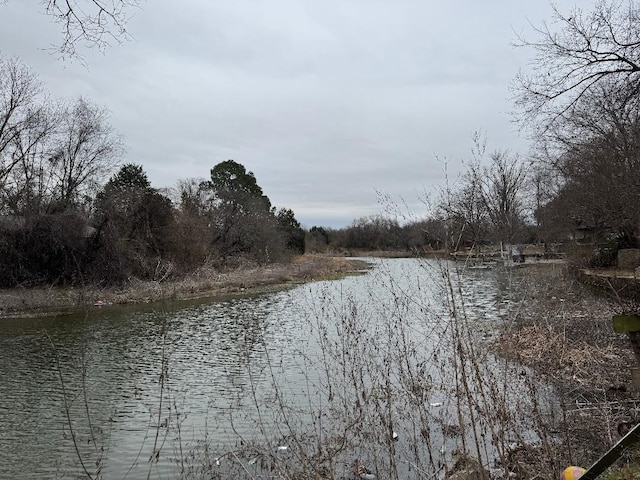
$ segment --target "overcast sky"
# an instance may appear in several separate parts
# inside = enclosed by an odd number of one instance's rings
[[[551,17],[551,4],[542,0],[437,0],[224,0],[147,0],[127,26],[134,39],[101,52],[83,49],[85,64],[60,60],[45,49],[60,40],[60,28],[44,15],[41,1],[11,0],[0,6],[0,55],[17,56],[37,73],[52,96],[72,100],[81,95],[110,110],[112,126],[123,135],[128,150],[123,161],[142,164],[155,188],[174,187],[179,179],[208,176],[212,166],[232,158],[254,173],[258,182],[275,206],[291,208],[304,226],[344,227],[359,217],[384,213],[391,204],[417,218],[424,214],[424,196],[444,183],[444,162],[453,181],[470,155],[474,131],[486,133],[488,151],[508,149],[526,156],[529,147],[525,137],[512,122],[509,85],[520,68],[525,69],[534,52],[512,46],[518,33],[535,39],[532,27]],[[566,0],[556,2],[561,11],[569,12],[575,2]]]

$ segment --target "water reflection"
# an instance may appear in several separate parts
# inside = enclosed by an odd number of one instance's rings
[[[356,361],[358,353],[372,357],[380,353],[380,361],[372,359],[371,378],[395,374],[385,362],[399,346],[413,349],[409,372],[419,372],[420,382],[442,383],[441,369],[447,367],[448,358],[436,356],[448,342],[446,297],[439,264],[409,259],[376,261],[376,268],[367,275],[334,282],[318,282],[280,293],[189,306],[169,311],[137,311],[110,307],[49,319],[0,321],[0,447],[4,461],[0,463],[0,478],[39,478],[82,474],[75,447],[89,472],[100,472],[107,478],[143,478],[151,468],[152,476],[177,476],[179,468],[176,458],[205,438],[217,445],[234,445],[241,439],[288,433],[281,423],[283,397],[293,406],[287,414],[303,423],[311,420],[296,416],[307,407],[314,409],[330,408],[338,386],[326,373],[347,369],[345,365],[327,365],[326,348],[336,348],[345,362]],[[466,272],[461,285],[470,317],[480,322],[490,322],[504,314],[509,289],[498,271]],[[415,393],[421,402],[445,407],[444,386]],[[158,443],[164,445],[158,464],[148,462]],[[397,411],[398,428],[409,428],[407,415]],[[391,331],[394,324],[408,328],[406,338],[398,340],[400,331]],[[365,397],[383,394],[373,390],[356,394]],[[415,378],[399,378],[400,383],[417,382]],[[345,393],[344,403],[357,401]],[[363,331],[354,337],[354,328]]]

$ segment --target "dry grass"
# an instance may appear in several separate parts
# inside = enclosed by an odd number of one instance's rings
[[[86,287],[5,289],[0,290],[0,318],[47,315],[93,305],[98,301],[108,304],[146,303],[168,299],[182,300],[222,296],[240,295],[280,290],[296,284],[317,280],[338,278],[361,271],[368,267],[365,262],[342,257],[336,257],[321,255],[301,255],[292,259],[291,263],[261,266],[253,265],[245,265],[229,271],[221,271],[208,266],[203,266],[195,272],[184,277],[169,279],[161,282],[132,279],[125,285],[120,287],[102,287],[98,285],[90,285]]]
[[[501,350],[508,352],[523,364],[536,367],[542,372],[558,380],[564,380],[569,379],[583,386],[593,386],[610,385],[612,378],[609,372],[613,369],[617,370],[625,367],[627,358],[626,352],[622,351],[619,345],[598,345],[579,338],[568,339],[566,330],[561,330],[548,323],[542,324],[524,325],[511,335],[504,335],[501,339]]]
[[[512,289],[519,300],[519,304],[497,346],[500,352],[507,355],[555,380],[574,383],[586,389],[618,389],[622,386],[631,391],[630,368],[636,365],[626,336],[614,332],[611,324],[612,316],[624,307],[608,298],[597,296],[573,279],[564,265],[548,267],[530,268],[514,272]]]
[[[608,297],[596,295],[594,291],[577,282],[564,266],[527,268],[514,272],[511,290],[518,299],[517,306],[495,346],[497,352],[531,369],[554,385],[559,398],[563,421],[561,426],[556,427],[564,443],[555,460],[559,469],[572,463],[587,467],[619,439],[618,427],[625,422],[635,423],[640,416],[636,390],[632,384],[631,369],[637,365],[626,335],[615,333],[612,327],[612,315],[629,308]],[[524,464],[536,464],[530,460],[524,460]]]

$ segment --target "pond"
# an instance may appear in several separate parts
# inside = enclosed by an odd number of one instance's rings
[[[237,465],[243,470],[265,468],[265,452],[300,463],[315,461],[334,476],[347,476],[355,457],[381,471],[388,469],[417,477],[433,475],[462,438],[473,438],[476,426],[465,432],[471,403],[460,406],[462,396],[483,389],[492,372],[509,370],[510,366],[480,352],[482,343],[494,339],[501,320],[509,316],[509,274],[501,270],[459,271],[451,263],[416,259],[368,259],[374,266],[367,274],[329,282],[315,282],[277,293],[218,301],[184,303],[144,309],[118,306],[96,307],[80,314],[34,319],[4,319],[0,325],[0,478],[88,478],[147,478],[212,477],[211,471]],[[477,349],[484,371],[465,366],[452,347]],[[509,381],[502,383],[522,392],[522,386]],[[462,374],[467,378],[463,393],[460,389]],[[450,319],[464,316],[464,322],[452,323]]]

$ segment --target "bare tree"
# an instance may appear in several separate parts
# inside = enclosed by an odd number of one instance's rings
[[[450,187],[448,183],[445,189],[441,194],[441,199],[439,203],[437,216],[444,218],[448,231],[446,244],[451,248],[458,249],[461,245],[468,246],[477,246],[488,241],[487,235],[489,219],[483,197],[482,168],[481,164],[486,150],[486,139],[478,132],[474,132],[473,139],[472,157],[458,183]]]
[[[210,190],[207,186],[207,180],[203,178],[186,178],[177,181],[175,203],[180,206],[180,211],[186,214],[194,216],[205,216],[211,200],[211,194]]]
[[[482,188],[481,192],[482,200],[488,216],[493,226],[495,239],[499,241],[505,241],[512,244],[523,227],[525,219],[525,209],[524,192],[526,185],[527,171],[525,166],[516,155],[498,151],[491,155],[491,165],[483,169],[481,177]]]
[[[54,180],[53,197],[62,209],[83,204],[96,190],[97,186],[103,183],[119,162],[123,149],[120,137],[116,135],[108,121],[108,111],[90,103],[81,97],[63,113],[60,128],[50,161],[51,174]]]
[[[520,120],[535,127],[544,132],[573,114],[593,90],[606,88],[610,92],[622,89],[631,97],[637,96],[640,91],[640,10],[634,1],[600,0],[590,12],[577,7],[567,15],[563,15],[555,5],[552,20],[534,29],[539,39],[532,41],[520,37],[519,46],[531,48],[535,51],[531,73],[521,73],[516,79],[514,87],[516,104],[521,113]]]
[[[551,199],[539,196],[536,216],[545,230],[562,234],[577,228],[590,230],[605,239],[616,233],[625,245],[637,242],[640,221],[636,206],[640,200],[640,182],[638,178],[640,151],[640,7],[635,0],[600,0],[590,12],[577,8],[567,15],[562,15],[555,6],[553,20],[536,29],[539,39],[534,42],[521,40],[521,46],[535,49],[532,74],[521,74],[516,81],[516,104],[521,110],[522,120],[532,127],[539,144],[538,152],[552,168],[557,177]]]
[[[628,85],[615,89],[610,85],[602,85],[585,94],[582,100],[563,121],[547,131],[538,151],[536,170],[534,177],[540,177],[537,186],[536,217],[546,234],[560,238],[577,229],[587,229],[600,238],[607,238],[614,234],[629,238],[623,243],[632,244],[640,223],[637,207],[640,197],[640,95],[633,96],[629,93],[635,87]]]
[[[40,108],[36,100],[41,91],[41,86],[34,73],[26,66],[16,59],[6,59],[0,58],[0,189],[4,187],[7,177],[13,169],[21,160],[20,155],[15,155],[13,149],[23,130],[33,124],[41,114]]]
[[[49,182],[51,178],[48,161],[51,153],[52,143],[59,120],[59,113],[54,106],[44,103],[38,106],[25,122],[17,129],[8,154],[11,158],[14,166],[5,178],[4,189],[0,189],[0,203],[7,213],[17,215],[27,215],[45,212],[49,200],[48,195],[50,190]]]
[[[540,215],[542,211],[542,207],[554,198],[559,192],[563,184],[563,180],[551,163],[542,159],[536,159],[531,162],[531,168],[527,179],[528,205],[538,228],[538,235],[542,238],[547,238],[545,232],[540,232],[541,222]]]
[[[490,241],[514,243],[524,226],[526,218],[526,204],[525,197],[526,189],[527,169],[517,155],[512,155],[505,151],[497,151],[490,155],[491,162],[488,166],[484,164],[486,141],[479,133],[475,133],[473,139],[472,158],[456,187],[447,193],[440,205],[440,214],[452,230],[453,245],[479,246]]]
[[[448,238],[452,247],[456,249],[462,246],[478,246],[488,240],[487,235],[489,221],[486,208],[483,200],[481,172],[480,164],[475,161],[468,165],[467,169],[461,177],[460,184],[448,192],[447,197],[443,199],[440,205],[440,216],[446,219],[449,230]]]
[[[608,136],[593,139],[566,151],[557,161],[558,169],[562,175],[563,183],[558,195],[548,204],[547,217],[559,220],[570,219],[576,227],[589,228],[601,238],[606,238],[615,233],[627,244],[634,244],[640,224],[640,212],[637,207],[640,201],[640,123],[636,123],[634,128],[630,124],[625,130],[625,139],[614,140]],[[548,212],[556,212],[555,217],[551,216]]]

